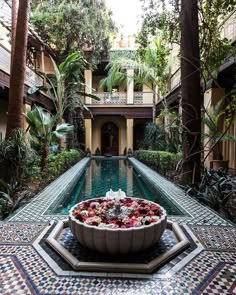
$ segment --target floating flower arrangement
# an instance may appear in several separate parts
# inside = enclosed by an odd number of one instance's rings
[[[87,201],[82,202],[75,206],[72,212],[73,216],[82,223],[93,226],[107,228],[126,228],[139,227],[150,224],[155,223],[160,219],[163,214],[162,209],[156,204],[147,200],[135,198],[126,197],[118,200],[115,199],[103,198],[92,199]]]

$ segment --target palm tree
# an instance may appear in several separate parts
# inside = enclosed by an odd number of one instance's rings
[[[50,90],[56,111],[57,120],[58,124],[62,122],[66,110],[78,107],[86,108],[83,101],[82,97],[87,96],[94,98],[92,99],[100,100],[97,96],[84,92],[83,89],[86,85],[80,81],[83,79],[83,71],[87,64],[86,60],[82,56],[80,52],[74,52],[66,57],[64,61],[58,66],[55,61],[51,58],[55,74],[53,75],[44,75],[44,73],[41,73],[46,79],[50,87],[49,91]],[[39,90],[48,90],[43,86],[34,86],[28,90],[28,94],[32,94]]]
[[[80,94],[82,94],[80,90],[82,85],[81,80],[82,73],[85,68],[86,62],[82,56],[80,52],[75,52],[66,57],[66,58],[58,67],[55,61],[51,58],[53,64],[55,75],[52,79],[46,76],[46,78],[51,87],[51,91],[53,96],[53,99],[56,110],[57,121],[60,123],[63,121],[63,117],[66,110],[79,106],[83,105]]]
[[[109,69],[107,77],[100,81],[100,86],[102,87],[106,86],[106,87],[110,92],[114,86],[118,84],[125,84],[127,80],[126,72],[125,69],[130,68],[134,69],[135,74],[134,77],[134,83],[137,85],[145,85],[150,88],[153,93],[153,123],[155,120],[155,107],[156,97],[159,93],[162,83],[163,78],[166,77],[165,71],[168,63],[167,58],[168,50],[166,50],[163,42],[159,37],[153,41],[153,46],[146,49],[144,55],[142,59],[138,57],[132,58],[118,57],[111,61],[108,66]]]
[[[17,5],[16,0],[12,0],[11,18],[11,69],[12,67],[14,54],[15,44],[16,31],[17,21]]]
[[[198,0],[181,0],[181,18],[180,16],[181,23],[181,83],[182,105],[182,150],[183,154],[182,177],[182,181],[188,183],[200,182],[201,154],[201,105],[200,82],[200,64],[199,41],[198,14]]]
[[[17,129],[22,127],[22,113],[23,105],[24,85],[26,66],[26,56],[27,46],[28,26],[29,0],[20,0],[19,3],[15,43],[15,47],[13,50],[14,54],[12,68],[11,67],[10,86],[9,96],[8,111],[7,124],[6,137],[11,136],[13,130]]]
[[[62,123],[66,112],[68,113],[72,111],[77,108],[88,109],[84,104],[83,96],[88,96],[94,99],[99,100],[97,96],[87,93],[82,90],[86,85],[80,81],[83,79],[83,71],[87,63],[82,56],[80,52],[74,52],[66,57],[64,61],[58,66],[55,61],[51,58],[52,63],[54,68],[55,75],[52,76],[44,75],[50,87],[50,90],[56,111],[56,119],[57,123]],[[28,93],[32,94],[40,89],[45,91],[45,86],[36,86],[29,89]],[[59,138],[59,148],[61,151],[61,141]]]
[[[47,159],[49,152],[49,144],[56,142],[58,138],[62,138],[68,133],[73,131],[73,126],[66,123],[57,124],[57,116],[52,116],[45,110],[41,108],[36,106],[33,110],[28,112],[24,114],[26,121],[29,125],[28,129],[32,137],[37,140],[41,148],[41,172],[45,169],[47,163]]]
[[[108,73],[107,77],[103,78],[100,82],[100,85],[98,85],[102,88],[106,88],[110,94],[111,95],[112,95],[112,91],[114,87],[118,85],[122,85],[126,86],[127,84],[127,75],[122,71],[114,71],[113,67],[112,69],[111,67],[108,72]]]

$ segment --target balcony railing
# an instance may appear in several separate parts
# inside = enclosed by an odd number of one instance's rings
[[[226,38],[232,41],[232,42],[236,41],[236,12],[234,12],[226,21],[224,24],[222,32],[222,38]]]
[[[175,73],[171,76],[170,87],[171,91],[176,88],[180,85],[181,76],[181,72],[180,69],[181,68],[177,69]]]
[[[94,92],[96,93],[92,93],[100,98],[100,100],[99,101],[92,99],[92,104],[101,105],[99,104],[114,105],[122,105],[127,104],[127,93],[125,92],[117,92],[113,93],[105,92]],[[153,102],[153,93],[151,92],[134,92],[133,98],[133,103],[130,103],[136,105],[148,104],[152,104]]]
[[[97,93],[92,93],[95,95],[99,97],[100,99],[100,101],[94,100],[93,98],[92,103],[93,104],[115,104],[117,105],[122,104],[126,104],[127,100],[127,95],[126,93],[118,92],[113,93],[107,92],[101,92]]]
[[[10,75],[10,60],[11,56],[9,51],[6,49],[0,44],[0,62],[1,60],[0,70],[1,70]],[[28,67],[26,67],[26,73],[25,84],[30,87],[35,86],[43,85],[43,78],[41,77]]]
[[[153,104],[153,92],[134,92],[134,104],[143,104],[147,105],[149,104]]]
[[[143,104],[143,92],[134,92],[134,104]]]

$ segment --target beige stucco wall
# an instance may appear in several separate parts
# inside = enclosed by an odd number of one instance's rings
[[[24,113],[26,113],[31,111],[31,106],[32,105],[25,103],[23,107]],[[28,124],[26,121],[25,116],[23,116],[23,122],[22,120],[23,126],[22,127],[25,131],[27,129],[29,125]]]
[[[7,115],[6,116],[7,110],[7,102],[0,99],[0,140],[2,136],[2,138],[5,138],[6,129]]]
[[[175,44],[171,44],[171,53],[169,57],[169,63],[171,66],[171,74],[173,74],[180,66],[180,56],[179,58],[180,47],[179,45],[174,43]]]
[[[44,56],[44,65],[45,73],[48,74],[54,74],[54,70],[53,65],[51,60],[48,56]]]
[[[119,130],[119,154],[122,155],[124,150],[126,146],[126,120],[124,117],[112,116],[108,116],[104,117],[95,117],[92,121],[92,154],[94,154],[97,147],[101,150],[101,129],[103,125],[107,122],[112,122],[118,126]]]
[[[152,87],[151,83],[146,84],[148,85],[144,84],[143,87],[143,92],[152,92]]]
[[[148,92],[144,93],[143,94],[143,104],[153,104],[153,93],[152,92],[146,93]]]

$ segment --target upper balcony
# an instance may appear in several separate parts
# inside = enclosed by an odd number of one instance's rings
[[[86,92],[90,94],[93,88],[98,90],[92,93],[101,99],[100,100],[96,100],[86,96],[85,103],[86,105],[101,106],[130,106],[137,105],[153,106],[153,98],[154,96],[150,86],[144,86],[140,89],[134,88],[133,72],[129,68],[129,78],[126,85],[120,85],[114,88],[112,92],[103,92],[100,86],[100,81],[105,77],[101,75],[100,76],[92,75],[92,70],[85,70],[85,76]],[[134,91],[138,89],[140,91]]]
[[[226,38],[233,42],[232,43],[236,41],[236,12],[234,12],[234,13],[230,15],[224,23],[221,35],[223,37],[221,38]]]
[[[179,67],[171,76],[170,79],[170,90],[172,91],[178,87],[179,87],[181,78],[181,71]]]
[[[97,100],[92,99],[91,104],[100,105],[124,105],[128,104],[139,105],[152,105],[153,103],[153,93],[151,92],[133,92],[133,101],[129,102],[127,100],[127,93],[125,92],[117,92],[113,93],[107,92],[94,92],[93,94],[99,97],[100,99],[99,101]]]
[[[1,61],[0,70],[4,72],[9,75],[10,75],[10,62],[11,56],[10,52],[6,47],[1,44],[0,45],[0,59]],[[36,73],[30,68],[27,65],[26,70],[25,85],[27,85],[29,87],[37,86],[45,84],[43,78]],[[45,95],[49,96],[48,94],[44,93]],[[8,86],[10,85],[5,85]]]
[[[221,32],[221,36],[223,38],[221,39],[226,38],[232,42],[233,44],[236,40],[236,12],[235,12],[228,17],[220,28]],[[180,67],[177,67],[176,64],[173,67],[172,73],[170,77],[170,81],[169,90],[171,92],[180,86],[181,80],[181,74]],[[235,57],[233,56],[229,56],[231,57],[226,58],[224,62],[220,68],[221,71],[226,67],[233,63],[235,63]],[[177,57],[179,53],[179,48],[175,46],[174,50],[171,50],[174,52],[174,56]]]

